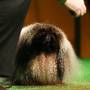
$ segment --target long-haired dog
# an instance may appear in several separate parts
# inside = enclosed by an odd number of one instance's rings
[[[66,36],[62,31],[61,29],[53,25],[42,23],[34,23],[36,24],[32,24],[22,29],[20,37],[18,44],[16,59],[16,67],[14,75],[13,80],[15,84],[31,85],[31,84],[35,85],[36,84],[40,85],[51,84],[68,83],[71,81],[78,75],[79,71],[79,65],[78,60],[70,43]]]

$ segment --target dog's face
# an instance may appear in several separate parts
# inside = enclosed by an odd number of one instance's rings
[[[63,35],[58,31],[61,29],[57,30],[57,28],[51,25],[45,24],[41,24],[37,23],[36,24],[30,25],[30,27],[24,29],[26,30],[22,30],[21,35],[20,41],[19,41],[20,43],[19,48],[20,46],[19,50],[19,52],[21,47],[24,53],[22,56],[24,56],[24,57],[28,59],[26,60],[30,60],[31,57],[31,59],[35,57],[37,57],[35,56],[42,54],[40,53],[44,53],[48,55],[54,53],[55,53],[57,56],[60,50],[60,44],[63,38]],[[25,57],[26,53],[28,55]]]
[[[47,53],[45,54],[54,53],[58,53],[59,47],[59,41],[58,34],[57,36],[54,30],[51,29],[53,28],[46,28],[48,29],[42,28],[38,30],[38,31],[32,39],[31,47],[33,50],[33,52],[37,53],[35,52],[40,53]]]

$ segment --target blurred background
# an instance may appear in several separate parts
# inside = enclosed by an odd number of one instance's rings
[[[75,16],[71,15],[69,9],[64,6],[59,4],[58,0],[32,0],[31,4],[28,11],[25,21],[25,26],[31,24],[31,23],[40,22],[48,23],[53,24],[61,28],[66,34],[68,38],[72,44],[78,56],[80,56],[82,58],[90,58],[90,0],[85,0],[85,1],[87,8],[87,14],[86,14],[82,17],[75,18]]]

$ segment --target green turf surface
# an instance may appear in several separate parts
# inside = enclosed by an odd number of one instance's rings
[[[90,85],[90,59],[80,59],[80,61],[82,72],[80,76],[80,77],[75,78],[75,85]],[[71,83],[73,83],[72,81]],[[76,66],[76,68],[77,68],[77,67]],[[76,74],[77,74],[77,73],[76,72]]]
[[[80,62],[82,66],[82,71],[83,71],[80,77],[79,78],[75,78],[75,82],[73,84],[73,80],[70,84],[66,85],[54,85],[48,86],[50,85],[44,86],[13,86],[7,89],[8,90],[90,90],[90,59],[80,59]]]
[[[68,85],[64,86],[58,85],[56,86],[33,86],[27,87],[21,86],[23,87],[17,87],[13,86],[12,88],[6,90],[90,90],[90,86],[80,86]]]
[[[83,74],[82,78],[82,82],[85,84],[88,84],[86,83],[90,84],[90,59],[83,59],[79,61],[81,61],[81,62]]]

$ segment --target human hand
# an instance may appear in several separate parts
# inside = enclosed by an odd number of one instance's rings
[[[76,13],[76,16],[83,16],[86,12],[86,7],[84,1],[85,0],[66,0],[65,4],[64,2],[65,6],[66,6],[70,9]]]

